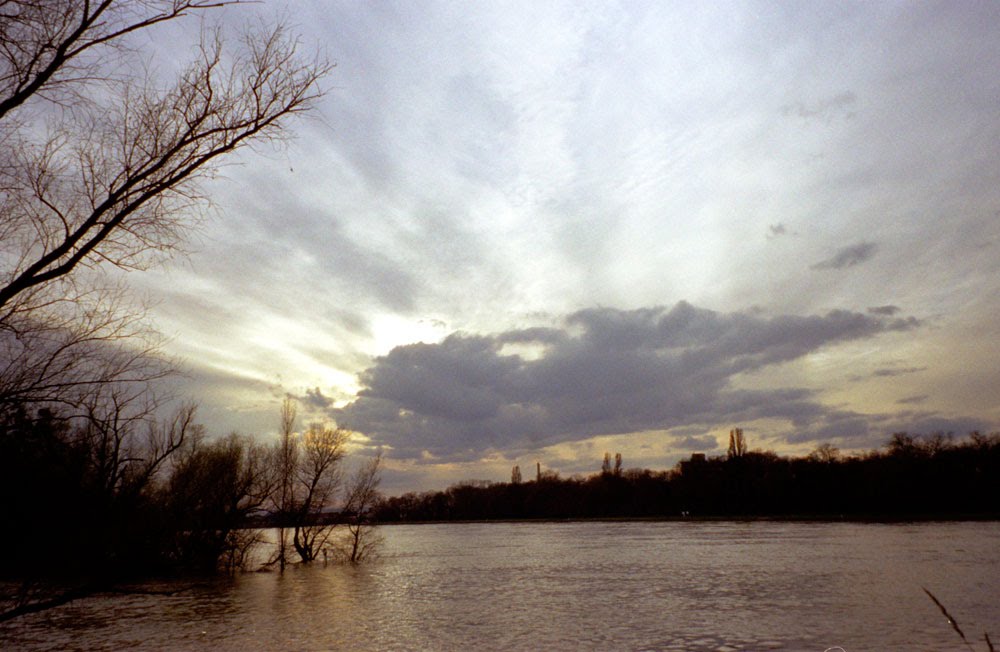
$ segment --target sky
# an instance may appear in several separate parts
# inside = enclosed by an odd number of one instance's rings
[[[798,456],[825,442],[851,452],[879,447],[894,431],[964,433],[1000,428],[1000,64],[1000,4],[994,2],[596,3],[573,2],[270,2],[251,11],[290,18],[306,49],[319,48],[337,65],[325,82],[326,95],[310,117],[291,124],[289,142],[241,152],[208,187],[214,210],[189,243],[190,254],[132,280],[153,302],[152,318],[185,371],[182,384],[210,432],[274,437],[283,396],[299,398],[300,424],[326,419],[352,430],[357,453],[384,450],[386,493],[443,488],[457,480],[508,480],[513,464],[571,474],[596,472],[606,451],[622,453],[626,467],[667,468],[694,453],[724,453],[730,428],[743,427],[750,447]]]

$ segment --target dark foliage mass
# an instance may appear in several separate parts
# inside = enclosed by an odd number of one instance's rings
[[[314,434],[324,429],[313,425],[305,435],[301,453],[291,467],[281,464],[279,447],[263,446],[238,435],[208,441],[194,420],[194,406],[184,406],[166,421],[127,421],[119,414],[113,425],[63,417],[45,408],[30,416],[24,409],[0,415],[0,503],[6,536],[0,538],[0,579],[23,578],[73,580],[96,578],[109,586],[123,579],[160,574],[242,567],[247,550],[257,541],[253,527],[276,526],[295,533],[297,546],[308,540],[310,555],[298,550],[303,563],[334,547],[331,532],[342,521],[352,533],[348,561],[359,561],[369,541],[368,512],[378,496],[380,456],[368,461],[348,482],[340,484],[336,465],[342,455],[341,448],[323,447],[334,458],[317,471],[311,468]],[[339,443],[345,438],[341,430],[328,430]],[[337,502],[343,503],[339,512],[323,512]],[[321,485],[325,488],[322,497],[314,489]],[[283,505],[278,494],[286,489]]]
[[[154,577],[274,566],[282,568],[295,559],[304,564],[333,554],[353,564],[375,555],[378,543],[371,519],[371,508],[378,500],[381,456],[369,459],[345,483],[340,480],[339,464],[346,432],[313,424],[300,439],[288,437],[287,445],[262,445],[237,434],[209,441],[194,420],[195,406],[185,404],[166,420],[119,410],[100,418],[65,417],[47,407],[32,413],[24,408],[0,412],[0,501],[5,536],[0,537],[0,622],[102,591],[114,590],[124,582]],[[278,552],[266,560],[254,555],[263,527],[279,528]],[[289,412],[288,431],[294,427],[294,414]]]
[[[883,448],[861,456],[841,457],[836,449],[824,444],[808,457],[788,458],[771,452],[749,451],[735,438],[726,457],[707,457],[697,454],[668,471],[610,468],[606,460],[602,471],[592,476],[563,479],[552,473],[541,473],[534,482],[490,483],[461,483],[438,493],[408,494],[383,501],[377,516],[383,522],[416,521],[546,518],[721,517],[922,518],[997,517],[1000,513],[1000,433],[986,435],[975,433],[961,442],[942,435],[919,437],[897,432]]]
[[[260,507],[266,487],[253,467],[261,457],[247,441],[234,437],[210,443],[203,442],[191,420],[193,408],[162,424],[143,423],[143,430],[116,437],[94,432],[94,424],[66,421],[46,409],[31,417],[22,411],[7,416],[0,424],[0,498],[6,535],[0,539],[0,573],[4,577],[24,577],[74,579],[98,577],[109,584],[129,576],[178,570],[203,570],[214,568],[234,541],[231,535]]]

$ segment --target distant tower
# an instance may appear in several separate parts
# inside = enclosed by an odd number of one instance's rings
[[[541,475],[541,471],[540,462],[536,462],[536,481],[540,482],[542,477]]]
[[[522,480],[522,476],[521,471],[519,465],[515,465],[512,470],[511,479],[511,484],[520,484]]]

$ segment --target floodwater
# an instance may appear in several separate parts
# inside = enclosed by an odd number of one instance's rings
[[[921,588],[932,591],[954,617],[976,650],[986,650],[983,632],[1000,641],[1000,522],[896,524],[786,522],[602,522],[399,525],[380,528],[385,540],[380,560],[359,566],[324,564],[212,580],[147,586],[172,593],[98,596],[0,625],[0,648],[7,650],[207,650],[214,652],[262,650],[689,650],[696,651],[773,650],[858,651],[969,650]]]

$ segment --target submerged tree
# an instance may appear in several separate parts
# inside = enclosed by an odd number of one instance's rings
[[[373,457],[361,464],[345,488],[343,515],[347,522],[348,532],[345,556],[352,564],[372,557],[381,541],[374,531],[373,516],[380,498],[378,489],[381,479],[382,452],[380,452]]]
[[[288,560],[288,539],[287,528],[292,522],[294,507],[295,474],[298,462],[298,448],[294,430],[296,418],[296,409],[294,400],[286,396],[281,405],[279,438],[274,455],[278,486],[272,496],[273,507],[278,517],[278,535],[276,561],[283,570]]]
[[[249,518],[263,509],[276,484],[276,476],[266,448],[234,433],[216,441],[206,443],[202,437],[192,438],[181,454],[164,488],[163,502],[167,510],[172,528],[172,545],[168,553],[173,561],[186,568],[210,570],[221,564],[231,570],[244,569],[250,548],[260,540],[258,531],[246,528]]]
[[[297,485],[293,496],[293,546],[301,561],[307,563],[313,561],[326,547],[335,526],[325,511],[332,508],[341,479],[340,466],[348,436],[347,430],[313,423],[303,435],[299,464],[296,474]]]
[[[341,481],[340,463],[343,458],[349,433],[343,429],[321,424],[313,424],[300,436],[295,432],[296,410],[294,400],[286,397],[281,407],[281,429],[274,455],[277,479],[272,502],[278,517],[278,547],[274,561],[282,570],[288,562],[292,550],[304,564],[315,560],[326,548],[335,526],[327,511],[333,507]]]

